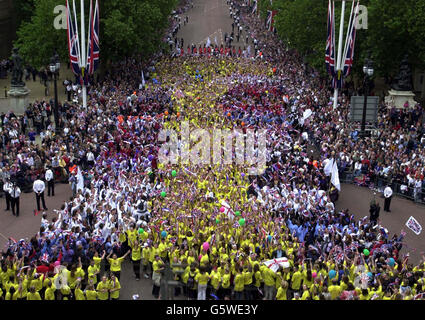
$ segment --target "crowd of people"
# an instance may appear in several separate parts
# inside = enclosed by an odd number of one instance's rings
[[[324,172],[325,165],[331,157],[354,167],[359,160],[370,170],[380,166],[389,174],[396,172],[422,179],[424,153],[421,126],[412,127],[420,118],[414,110],[407,118],[403,112],[384,111],[380,121],[380,136],[361,140],[352,133],[357,130],[348,122],[349,98],[342,95],[337,110],[333,110],[329,84],[314,71],[307,70],[296,52],[286,49],[258,18],[241,10],[238,18],[255,41],[257,49],[248,56],[232,56],[224,52],[214,55],[184,54],[172,57],[160,54],[142,63],[139,57],[127,58],[113,65],[104,79],[89,88],[87,109],[74,103],[61,106],[60,134],[55,133],[44,102],[32,105],[45,120],[41,127],[42,140],[39,145],[30,140],[17,117],[5,114],[2,131],[3,138],[2,175],[6,179],[23,168],[34,171],[34,180],[41,180],[48,169],[66,177],[72,186],[73,197],[53,213],[43,213],[39,232],[31,238],[17,241],[11,238],[2,255],[0,275],[0,298],[8,300],[52,300],[56,299],[103,300],[120,298],[122,265],[127,259],[132,262],[135,281],[145,278],[152,280],[152,296],[160,299],[165,279],[165,270],[171,269],[176,280],[183,284],[183,295],[189,299],[366,300],[400,300],[423,299],[425,259],[414,267],[401,252],[405,233],[391,235],[378,221],[358,220],[347,210],[335,210],[334,187]],[[162,130],[173,130],[181,135],[183,122],[189,122],[191,129],[221,130],[267,130],[267,165],[263,174],[250,175],[248,165],[215,163],[200,166],[187,163],[172,164],[160,162],[162,146],[159,135]],[[148,71],[150,80],[141,86],[141,73]],[[318,145],[318,157],[311,151],[311,145]],[[303,117],[307,108],[312,111],[309,117]],[[236,1],[229,2],[234,13]]]

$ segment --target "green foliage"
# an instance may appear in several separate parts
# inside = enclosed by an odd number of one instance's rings
[[[18,38],[14,45],[18,47],[20,53],[26,62],[37,68],[44,66],[50,62],[50,58],[56,49],[63,62],[67,56],[67,36],[65,30],[57,30],[53,27],[53,23],[55,16],[53,12],[55,6],[67,3],[63,0],[40,0],[36,2],[34,14],[29,22],[23,21],[17,32]]]
[[[161,42],[162,35],[168,24],[168,17],[177,4],[177,0],[122,0],[118,1],[100,1],[100,32],[101,62],[112,61],[137,53],[148,55],[156,51]],[[20,48],[21,54],[27,62],[38,68],[48,64],[55,47],[63,62],[68,60],[68,48],[66,30],[56,30],[53,26],[54,15],[53,8],[59,4],[66,5],[66,0],[37,0],[31,21],[23,22],[18,31],[18,39],[14,44]],[[89,0],[85,3],[86,27],[88,23],[89,7]],[[78,17],[80,11],[79,7],[80,1],[76,1]],[[32,0],[20,0],[19,1],[28,3]]]
[[[33,12],[35,8],[35,1],[33,0],[15,0],[13,1],[14,9],[14,15],[16,19],[16,24],[18,28],[22,23],[23,22],[28,22],[30,21],[33,14]]]
[[[362,68],[364,60],[370,51],[377,75],[381,76],[392,75],[398,72],[399,64],[404,54],[409,53],[409,60],[413,67],[424,67],[425,63],[425,1],[417,0],[396,1],[392,0],[364,0],[360,2],[368,8],[368,29],[357,30],[354,63],[353,68],[355,74],[363,76]],[[273,0],[273,8],[279,10],[275,18],[275,23],[279,37],[292,48],[297,49],[301,55],[305,57],[307,61],[321,73],[325,75],[324,57],[325,53],[327,26],[327,14],[328,0]],[[335,2],[335,13],[336,37],[338,37],[341,2]],[[346,33],[351,3],[346,1],[346,10],[344,32],[344,40]],[[270,2],[266,0],[261,0],[263,13],[270,9]],[[335,45],[338,46],[338,38]]]
[[[375,62],[377,72],[381,75],[389,75],[398,72],[399,63],[405,53],[409,54],[410,63],[415,66],[423,66],[425,59],[425,2],[418,0],[392,1],[390,0],[369,0],[368,12],[369,16],[369,21],[366,45],[362,47],[365,52],[368,46],[372,53],[372,58]]]
[[[324,71],[324,60],[326,36],[326,30],[327,0],[318,0],[314,1],[308,0],[288,0],[286,1],[280,1],[275,5],[279,7],[275,19],[275,25],[279,36],[289,47],[296,48],[301,55],[304,56],[311,65],[319,70]]]

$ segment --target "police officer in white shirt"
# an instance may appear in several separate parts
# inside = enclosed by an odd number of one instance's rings
[[[11,210],[10,209],[10,201],[11,203],[10,191],[12,187],[12,185],[10,181],[10,179],[7,179],[3,186],[3,190],[5,194],[6,202],[6,207],[5,211]]]
[[[45,188],[45,184],[41,179],[41,177],[38,177],[38,179],[34,181],[33,186],[33,191],[34,191],[36,196],[37,206],[38,211],[40,211],[40,198],[42,201],[43,208],[44,210],[48,210],[48,209],[45,204],[44,193]]]
[[[388,212],[392,212],[390,210],[390,205],[393,192],[393,191],[390,186],[391,185],[387,185],[387,186],[384,190],[384,198],[385,196],[384,205],[384,211]]]
[[[20,196],[21,192],[20,188],[15,184],[17,183],[13,183],[10,191],[11,203],[12,214],[16,216],[17,217],[19,216],[20,200]]]
[[[50,195],[54,196],[54,175],[52,170],[50,166],[49,166],[45,173],[45,180],[47,181],[48,187],[48,197],[50,197]]]

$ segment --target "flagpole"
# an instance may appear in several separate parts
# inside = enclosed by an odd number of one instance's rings
[[[345,0],[342,0],[341,16],[340,23],[339,38],[338,45],[337,62],[336,73],[336,77],[338,77],[338,73],[341,73],[341,68],[342,50],[342,46],[343,30],[344,24],[345,4]],[[334,91],[334,99],[333,108],[335,109],[337,108],[338,90],[337,85]]]
[[[87,56],[85,40],[85,27],[84,6],[84,0],[81,0],[81,68],[83,80],[82,88],[83,106],[85,108],[87,108],[87,93],[86,86],[84,81],[86,68],[87,64]]]
[[[87,35],[88,33],[87,40],[87,54],[86,56],[88,61],[88,58],[91,54],[91,24],[93,23],[92,18],[92,0],[90,0],[90,4],[89,19],[89,25]],[[90,72],[90,66],[88,71],[87,69],[87,72]]]

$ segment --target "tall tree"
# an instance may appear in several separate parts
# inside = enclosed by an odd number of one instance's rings
[[[67,36],[65,30],[56,30],[53,25],[55,15],[53,11],[57,5],[65,5],[65,0],[40,0],[36,2],[34,14],[29,22],[23,21],[17,32],[18,38],[15,44],[19,49],[21,54],[27,63],[29,63],[35,67],[39,68],[49,63],[49,59],[53,54],[55,48],[62,59],[67,58]]]
[[[33,0],[15,0],[13,1],[14,11],[14,15],[16,19],[16,25],[18,29],[21,24],[23,23],[21,22],[28,22],[30,21],[34,11],[35,7],[35,1]]]
[[[160,44],[163,33],[168,24],[168,17],[177,4],[177,0],[134,0],[104,1],[100,0],[100,27],[101,63],[110,60],[116,60],[137,53],[148,55],[154,52]],[[38,68],[49,63],[49,58],[56,47],[63,62],[67,60],[67,39],[66,30],[56,30],[53,26],[54,15],[53,10],[57,5],[66,5],[66,0],[37,0],[32,18],[29,22],[23,22],[17,33],[19,38],[14,44],[20,48],[21,54],[27,62]],[[86,15],[86,25],[88,22],[89,10],[85,10]],[[89,0],[84,2],[88,8]],[[75,1],[78,7],[79,1]]]
[[[273,2],[277,7],[277,14],[275,17],[275,23],[278,35],[289,47],[294,48],[315,68],[324,72],[324,55],[326,36],[326,26],[327,0],[319,0],[315,1],[307,0],[288,0]]]

